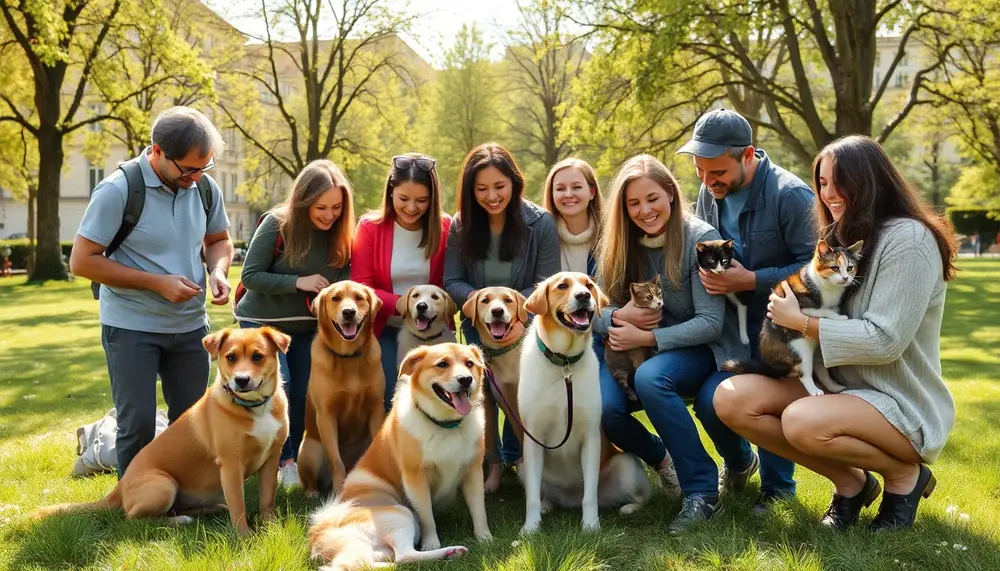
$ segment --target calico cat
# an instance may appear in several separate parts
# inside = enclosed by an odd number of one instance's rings
[[[637,397],[629,382],[638,367],[652,355],[652,347],[640,347],[621,352],[611,349],[610,342],[605,340],[605,362],[611,375],[616,379],[630,401],[637,402]],[[630,287],[631,299],[634,306],[638,308],[648,308],[661,310],[663,306],[663,298],[660,277],[658,274],[654,279],[644,282],[632,283]]]
[[[859,241],[847,248],[830,246],[825,240],[819,240],[813,259],[796,273],[785,279],[798,300],[803,313],[811,317],[844,320],[849,318],[838,311],[843,294],[854,282],[863,241]],[[832,379],[824,365],[817,365],[814,372],[814,353],[818,343],[799,332],[776,325],[771,319],[765,319],[761,332],[759,346],[762,362],[752,360],[744,362],[727,361],[722,369],[738,374],[754,373],[776,378],[781,378],[793,375],[798,376],[809,394],[816,397],[825,393],[814,383],[813,372],[824,386],[835,393],[845,388]],[[785,296],[780,282],[772,290],[780,296]]]
[[[696,243],[698,266],[707,271],[720,275],[730,268],[733,258],[733,240],[714,240]],[[750,341],[747,331],[747,306],[740,301],[735,293],[730,293],[725,296],[737,309],[740,336],[741,342],[745,345],[749,345]]]

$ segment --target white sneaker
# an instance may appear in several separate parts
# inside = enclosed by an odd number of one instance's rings
[[[299,474],[298,476],[297,462],[290,462],[279,467],[278,478],[279,484],[288,487],[300,486]]]

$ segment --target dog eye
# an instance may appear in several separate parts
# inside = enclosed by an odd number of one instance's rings
[[[561,283],[557,285],[557,289],[564,290],[568,288],[569,287],[568,284],[564,283]]]
[[[487,304],[490,303],[490,300],[485,298],[481,300],[482,305],[483,304]]]
[[[361,301],[365,298],[359,294],[360,295],[356,295],[355,298],[356,301]]]
[[[439,299],[439,296],[436,294],[432,294],[431,297],[435,301]]]
[[[473,369],[474,365],[473,361],[470,360],[465,363],[466,367],[471,369],[472,367]]]
[[[331,298],[333,302],[339,302],[341,301],[341,297],[338,295],[336,295]]]
[[[448,363],[446,360],[442,360],[437,363],[436,366],[440,368],[446,368],[448,367]]]
[[[263,358],[263,354],[255,352],[252,356],[252,361],[255,362],[259,362],[264,359]]]
[[[411,297],[414,299],[417,299],[419,296],[419,294],[415,292]]]
[[[226,355],[226,359],[231,363],[235,363],[237,359],[235,354],[229,353],[231,354]]]
[[[509,297],[505,297],[503,301],[505,302],[503,303],[513,303],[513,300]]]

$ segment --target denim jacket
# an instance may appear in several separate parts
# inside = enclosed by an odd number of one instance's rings
[[[765,152],[758,149],[755,155],[760,159],[746,203],[739,216],[740,242],[743,253],[739,263],[756,274],[755,292],[742,292],[737,295],[748,307],[748,334],[755,340],[765,317],[768,298],[773,287],[788,276],[796,272],[812,258],[816,242],[814,218],[814,193],[808,185],[792,173],[772,163]],[[696,206],[696,215],[721,232],[719,218],[720,204],[702,184]]]

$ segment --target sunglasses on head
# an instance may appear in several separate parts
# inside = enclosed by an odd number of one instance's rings
[[[399,170],[407,170],[415,164],[419,168],[424,171],[429,172],[435,167],[436,160],[432,158],[426,157],[396,156],[392,158],[394,167]]]

